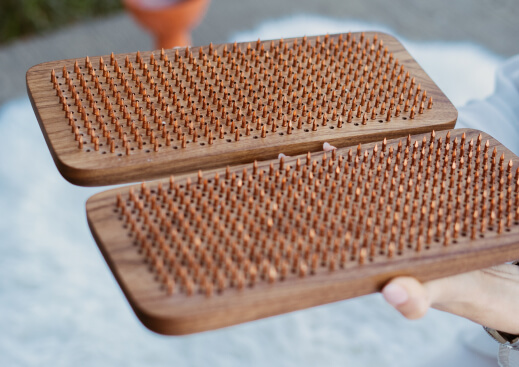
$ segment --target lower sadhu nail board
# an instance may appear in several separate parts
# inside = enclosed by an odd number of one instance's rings
[[[412,275],[423,281],[481,268],[516,258],[519,249],[519,159],[488,134],[464,129],[429,133],[355,147],[298,156],[173,177],[164,180],[119,188],[95,195],[87,203],[88,220],[93,234],[107,262],[140,320],[150,329],[163,334],[184,334],[213,329],[375,292],[396,275]]]

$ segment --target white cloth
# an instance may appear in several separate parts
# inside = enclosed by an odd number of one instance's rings
[[[516,154],[519,155],[519,55],[518,55],[506,61],[496,72],[495,87],[494,93],[483,101],[472,101],[465,106],[459,109],[459,117],[455,128],[472,128],[487,132]]]

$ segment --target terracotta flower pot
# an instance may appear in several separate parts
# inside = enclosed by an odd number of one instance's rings
[[[125,6],[134,17],[139,24],[151,32],[155,38],[155,46],[157,49],[164,48],[169,48],[189,45],[191,41],[191,32],[201,21],[208,7],[210,0],[185,0],[169,6],[151,9],[137,6],[135,2],[125,1]]]

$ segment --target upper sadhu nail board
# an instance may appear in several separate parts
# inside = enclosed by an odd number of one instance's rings
[[[166,175],[274,158],[281,152],[290,155],[320,150],[324,142],[341,147],[415,133],[453,128],[458,111],[397,40],[389,35],[372,33],[343,34],[176,49],[47,62],[33,67],[27,72],[27,85],[32,104],[55,163],[63,176],[74,184],[90,186],[114,184],[162,177]]]

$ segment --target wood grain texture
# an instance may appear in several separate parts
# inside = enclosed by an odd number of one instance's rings
[[[340,148],[334,153],[314,153],[309,161],[305,155],[263,162],[204,172],[202,176],[190,174],[155,182],[110,190],[91,197],[86,204],[88,222],[96,242],[139,319],[149,328],[158,333],[180,335],[214,329],[379,291],[388,280],[396,276],[409,275],[424,281],[490,266],[519,258],[519,159],[493,138],[479,131],[462,129],[422,135],[365,145],[359,148]]]
[[[325,141],[338,147],[342,147],[415,133],[453,128],[458,111],[397,40],[386,34],[365,33],[337,35],[269,41],[247,44],[208,46],[187,50],[166,50],[162,55],[159,51],[107,56],[90,58],[89,63],[83,60],[62,60],[36,65],[27,72],[28,93],[41,128],[56,165],[63,176],[74,184],[88,186],[115,184],[162,177],[166,175],[275,158],[281,152],[291,155],[320,150]],[[51,70],[55,70],[55,82],[51,82]],[[433,100],[432,109],[427,108],[430,96]],[[422,98],[425,106],[420,114]],[[209,133],[214,137],[209,145]],[[78,139],[84,140],[80,149]]]

